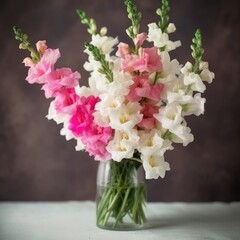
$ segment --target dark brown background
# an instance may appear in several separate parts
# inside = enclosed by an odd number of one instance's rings
[[[61,127],[43,117],[47,114],[49,101],[45,99],[39,86],[30,85],[24,80],[28,71],[21,63],[22,59],[27,56],[26,52],[18,50],[18,45],[13,36],[12,29],[13,25],[18,25],[30,36],[30,40],[34,43],[41,39],[46,39],[50,48],[60,48],[62,56],[59,66],[68,66],[82,73],[82,83],[86,84],[87,75],[81,67],[87,56],[83,52],[83,43],[89,40],[86,28],[82,26],[75,12],[76,7],[84,9],[97,20],[99,26],[106,25],[109,29],[109,33],[114,36],[119,35],[120,41],[128,41],[124,28],[129,27],[129,21],[126,16],[123,0],[76,0],[26,1],[1,0],[0,15],[0,70],[1,75],[0,86],[0,200],[74,200],[95,199],[95,176],[98,163],[89,158],[87,153],[74,152],[75,141],[66,142],[59,132]],[[215,72],[216,78],[213,84],[209,85],[204,95],[207,99],[205,115],[200,117],[189,117],[189,124],[195,136],[195,141],[186,148],[178,146],[166,155],[166,159],[171,165],[171,170],[163,180],[148,181],[149,200],[154,201],[229,201],[240,200],[240,140],[240,131],[238,114],[240,105],[239,52],[240,39],[239,34],[239,1],[229,0],[172,0],[170,18],[176,25],[177,31],[172,38],[182,40],[182,47],[173,54],[183,63],[191,59],[189,47],[193,35],[196,28],[201,28],[205,50],[205,59],[209,61],[211,70]],[[143,14],[142,29],[146,30],[146,24],[158,20],[155,11],[160,1],[156,0],[135,0]]]

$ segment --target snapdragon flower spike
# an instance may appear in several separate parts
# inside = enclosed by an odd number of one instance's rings
[[[83,10],[79,9],[76,10],[76,11],[81,20],[81,23],[87,25],[88,27],[88,31],[91,35],[95,35],[96,33],[97,28],[96,23],[96,21],[92,18],[88,18],[86,14]]]
[[[137,7],[136,6],[133,2],[132,0],[125,0],[125,2],[124,2],[127,8],[128,16],[128,17],[131,21],[132,24],[126,31],[129,37],[133,39],[134,40],[137,36],[139,32],[140,25],[139,23],[142,16],[142,14],[141,13],[137,11]]]
[[[79,9],[76,10],[76,11],[81,20],[81,23],[86,25],[88,26],[88,30],[87,30],[89,34],[94,35],[98,34],[97,33],[97,28],[96,21],[92,18],[88,18],[86,14],[83,10]],[[100,30],[99,34],[102,36],[106,35],[107,31],[107,28],[106,27],[102,27]]]
[[[194,58],[195,62],[194,66],[193,67],[193,72],[199,74],[201,70],[200,69],[200,65],[202,61],[202,57],[204,52],[204,49],[202,47],[202,43],[201,32],[198,28],[197,31],[196,30],[193,40],[192,38],[192,43],[191,47],[192,51],[192,57]]]
[[[20,28],[16,26],[14,26],[13,29],[15,36],[16,40],[18,40],[20,41],[20,45],[19,48],[22,49],[27,49],[31,54],[31,56],[33,60],[35,63],[39,61],[41,56],[40,57],[40,53],[33,48],[30,43],[28,39],[28,38],[27,34],[24,34]]]
[[[169,19],[168,13],[170,10],[169,4],[168,0],[162,0],[162,4],[161,8],[157,9],[156,13],[160,16],[160,20],[158,24],[159,28],[163,31],[161,32],[167,32],[168,23]]]

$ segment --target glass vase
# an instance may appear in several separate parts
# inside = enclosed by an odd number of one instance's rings
[[[101,162],[99,163],[97,175],[97,183],[96,206],[96,222],[98,227],[111,230],[134,230],[144,228],[146,221],[146,217],[145,213],[146,207],[146,185],[144,181],[144,176],[142,166],[142,164],[134,160],[124,159],[120,162],[113,161]]]

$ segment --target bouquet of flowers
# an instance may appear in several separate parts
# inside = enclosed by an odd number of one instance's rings
[[[25,58],[23,62],[29,68],[26,80],[31,84],[36,83],[41,84],[47,98],[53,98],[49,108],[47,118],[53,120],[58,124],[64,124],[60,134],[65,136],[67,140],[76,139],[76,150],[85,150],[98,161],[111,161],[112,178],[111,185],[104,193],[97,206],[97,222],[99,226],[105,226],[110,218],[115,218],[114,227],[123,221],[124,215],[129,215],[134,223],[141,224],[146,221],[145,215],[142,207],[145,200],[145,191],[141,188],[132,189],[133,185],[130,175],[133,170],[143,166],[146,179],[164,178],[166,171],[170,170],[169,163],[164,160],[164,153],[168,150],[173,150],[173,143],[180,143],[186,146],[194,140],[191,130],[187,125],[185,117],[193,114],[197,116],[204,113],[204,107],[205,99],[200,96],[206,89],[204,82],[212,83],[214,75],[208,68],[208,63],[202,60],[203,52],[200,30],[197,30],[193,38],[191,48],[194,62],[182,65],[175,59],[171,59],[169,53],[181,45],[180,41],[171,41],[168,36],[176,30],[175,25],[168,20],[169,4],[167,0],[162,0],[162,5],[156,12],[159,17],[159,23],[149,23],[147,33],[140,31],[140,24],[141,14],[132,0],[125,0],[126,9],[132,25],[125,31],[132,41],[131,45],[118,41],[117,37],[113,38],[106,35],[107,31],[106,26],[97,31],[96,23],[93,18],[88,18],[85,12],[79,9],[77,11],[82,23],[87,25],[92,40],[85,44],[85,52],[88,56],[88,60],[84,65],[84,70],[91,72],[88,80],[89,86],[79,86],[80,73],[69,68],[56,68],[55,65],[60,56],[60,50],[48,48],[45,41],[38,41],[35,49],[30,43],[27,36],[18,28],[14,26],[15,38],[20,41],[20,48],[29,50],[32,57]],[[123,183],[126,189],[122,191]],[[143,46],[146,42],[148,47]]]

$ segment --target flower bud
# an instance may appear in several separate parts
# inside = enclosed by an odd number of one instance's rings
[[[107,28],[106,27],[102,27],[100,30],[100,34],[101,36],[105,36],[107,32]]]

